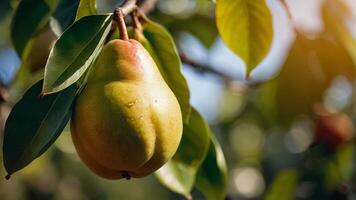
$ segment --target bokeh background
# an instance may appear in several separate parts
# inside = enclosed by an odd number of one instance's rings
[[[253,72],[249,81],[244,80],[245,68],[243,61],[230,51],[218,36],[218,32],[214,22],[214,3],[206,0],[158,0],[156,8],[148,15],[165,26],[172,34],[180,51],[196,62],[219,71],[234,78],[233,80],[183,64],[183,72],[188,82],[191,93],[191,102],[209,122],[223,149],[229,169],[228,199],[259,199],[274,200],[303,199],[356,199],[356,157],[354,133],[354,124],[356,117],[355,85],[356,71],[356,2],[352,0],[287,0],[289,13],[278,0],[266,0],[273,14],[274,30],[274,40],[269,54]],[[184,199],[160,185],[153,176],[141,179],[114,181],[104,180],[91,173],[78,158],[72,143],[69,131],[67,128],[50,150],[23,170],[14,175],[10,180],[0,179],[0,200],[43,199],[77,200],[86,199]],[[11,45],[9,33],[12,15],[19,0],[12,0],[10,5],[0,3],[0,79],[1,89],[7,97],[7,101],[2,103],[0,109],[0,124],[4,122],[11,108],[28,87],[42,77],[43,71],[39,70],[31,74],[21,72],[21,63]],[[115,6],[120,5],[121,0],[97,0],[99,12],[111,12]],[[193,199],[205,199],[198,191],[193,191]],[[0,166],[0,178],[5,176],[4,168]]]

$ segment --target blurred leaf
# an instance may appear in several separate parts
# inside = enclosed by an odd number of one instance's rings
[[[230,87],[225,86],[225,87],[221,89],[221,94],[219,98],[219,103],[217,106],[219,110],[218,116],[216,117],[215,121],[216,121],[220,123],[228,123],[235,120],[239,113],[243,111],[246,105],[246,94],[244,90],[243,86],[238,86],[236,87],[241,87],[241,91],[232,91]]]
[[[227,179],[228,175],[226,163],[222,150],[218,142],[211,133],[211,138],[210,147],[207,155],[203,163],[201,168],[199,170],[196,182],[197,189],[205,195],[206,199],[211,200],[221,200],[225,199],[226,195],[227,187]]]
[[[348,178],[351,177],[351,176],[353,172],[353,168],[354,150],[354,145],[352,144],[343,144],[345,145],[339,148],[337,153],[335,156],[335,161],[338,167],[338,172],[340,172],[340,179],[341,177],[344,181],[348,181]]]
[[[10,175],[26,166],[46,151],[53,143],[60,134],[69,120],[71,113],[71,106],[75,98],[78,89],[78,85],[73,85],[62,92],[42,97],[40,95],[42,87],[42,81],[39,81],[28,90],[20,101],[15,105],[10,114],[5,126],[3,150],[4,154],[4,164],[7,171]]]
[[[297,186],[298,180],[298,175],[296,171],[294,170],[284,170],[279,173],[276,177],[271,187],[267,193],[265,200],[277,200],[275,199],[282,200],[289,200],[294,199],[295,191]]]
[[[173,31],[174,32],[180,31],[181,32],[188,32],[195,36],[206,48],[210,48],[213,44],[218,36],[218,32],[215,24],[213,19],[207,16],[199,15],[194,15],[186,19],[177,19],[173,21],[173,22],[169,24],[169,29]]]
[[[189,196],[195,181],[196,175],[199,169],[205,158],[209,148],[210,133],[209,126],[195,109],[193,109],[188,123],[184,125],[184,129],[182,139],[179,147],[176,153],[172,159],[155,173],[158,180],[165,186],[171,190],[185,196]]]
[[[342,1],[338,0],[326,0],[323,5],[322,14],[325,26],[325,30],[335,35],[345,47],[348,50],[349,54],[353,59],[354,63],[356,63],[356,40],[351,31],[346,25],[346,19],[352,19],[351,15],[352,11],[346,7]],[[356,22],[355,20],[354,18],[354,22]]]
[[[273,37],[273,31],[272,16],[269,9],[266,4],[265,0],[217,0],[216,5],[216,20],[217,26],[223,40],[229,48],[245,61],[247,69],[247,78],[249,75],[250,71],[256,67],[264,58],[270,49]]]
[[[323,101],[325,91],[336,77],[342,76],[350,80],[355,80],[356,74],[354,63],[344,47],[337,42],[331,35],[324,35],[315,39],[310,39],[306,38],[302,35],[297,35],[296,39],[285,62],[279,75],[269,82],[263,85],[260,95],[261,96],[257,98],[260,104],[260,109],[266,112],[266,117],[275,118],[280,121],[283,125],[287,125],[299,115],[308,115],[312,114],[312,109],[314,105]]]
[[[77,21],[65,31],[55,44],[49,56],[45,71],[45,75],[43,89],[43,93],[47,94],[60,91],[66,88],[78,80],[83,74],[95,58],[102,47],[105,39],[111,27],[111,21],[112,17],[111,13],[106,15],[93,15],[84,17]]]
[[[189,89],[186,81],[184,77],[181,72],[181,65],[180,58],[172,38],[168,31],[160,25],[149,20],[147,20],[143,25],[143,35],[138,31],[136,31],[136,37],[139,42],[148,50],[155,61],[163,77],[168,85],[174,93],[177,98],[179,102],[183,117],[184,121],[187,122],[190,114],[191,109],[189,99]]]
[[[65,30],[74,22],[79,3],[80,0],[59,0],[59,4],[54,13],[53,16],[58,22],[59,26],[60,25],[62,32]]]
[[[96,4],[96,0],[80,0],[80,1],[76,16],[76,21],[81,18],[88,15],[93,15],[97,14]]]
[[[353,171],[354,148],[352,144],[347,144],[340,147],[335,154],[336,155],[331,156],[329,160],[327,160],[326,167],[325,180],[325,184],[329,190],[336,188],[336,187],[344,182],[347,182],[352,175]]]
[[[22,0],[18,6],[15,12],[12,23],[11,32],[11,39],[17,53],[21,57],[26,46],[28,42],[31,38],[33,34],[45,24],[48,20],[50,15],[53,10],[57,0],[54,1],[49,4],[48,5],[48,1],[42,0]]]
[[[9,13],[10,15],[11,10],[11,6],[10,1],[12,0],[4,0],[0,1],[0,23],[6,18]]]

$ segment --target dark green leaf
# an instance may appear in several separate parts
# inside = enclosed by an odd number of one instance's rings
[[[225,199],[227,187],[227,168],[225,159],[221,148],[217,140],[211,134],[211,138],[210,147],[208,153],[199,171],[197,176],[196,185],[197,189],[203,193],[208,200],[221,200]]]
[[[273,31],[272,16],[266,4],[265,0],[216,0],[216,20],[219,31],[223,40],[229,48],[245,61],[247,69],[247,74],[261,62],[268,52],[271,46],[273,37]]]
[[[60,134],[69,120],[71,113],[71,107],[78,90],[78,86],[75,84],[63,91],[62,92],[41,97],[40,95],[43,81],[39,81],[26,92],[23,97],[13,108],[6,122],[4,133],[4,145],[3,143],[4,163],[5,167],[8,173],[11,174],[25,167],[47,150],[49,146],[53,143]]]
[[[43,93],[47,94],[61,91],[77,81],[88,68],[95,59],[102,47],[105,39],[111,27],[112,14],[105,15],[95,15],[83,17],[67,29],[57,41],[49,56],[49,58],[45,70],[45,75],[43,89]]]
[[[169,162],[156,172],[156,176],[161,183],[171,190],[185,196],[189,196],[195,181],[196,175],[208,151],[209,147],[210,140],[209,135],[209,126],[199,114],[198,112],[193,109],[191,115],[189,119],[189,123],[185,124],[184,127],[183,136],[180,145],[176,154]]]
[[[176,96],[179,102],[181,109],[184,121],[187,122],[191,109],[189,99],[189,91],[187,83],[184,77],[181,72],[181,64],[179,55],[176,48],[173,40],[169,32],[163,27],[158,24],[148,20],[143,26],[143,30],[144,36],[140,35],[139,34],[138,39],[149,52],[155,61],[164,79]]]
[[[11,11],[11,9],[10,0],[3,0],[1,1],[0,2],[0,23],[2,22]]]
[[[66,30],[74,21],[76,16],[76,12],[78,8],[79,2],[79,0],[60,0],[59,3],[59,4],[54,13],[53,16],[58,22],[60,24],[61,28],[62,31]]]
[[[36,31],[40,29],[48,20],[53,8],[57,3],[53,1],[51,4],[48,4],[48,1],[42,0],[22,0],[16,9],[12,23],[11,32],[11,39],[16,51],[21,58],[28,42]]]

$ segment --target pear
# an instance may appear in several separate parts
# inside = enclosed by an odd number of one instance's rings
[[[151,56],[140,43],[134,40],[123,40],[115,39],[105,45],[88,79],[86,86],[76,101],[71,122],[71,129],[72,139],[81,160],[96,174],[107,179],[136,178],[147,176],[163,166],[175,153],[181,140],[183,125],[181,111],[177,99],[164,80]]]

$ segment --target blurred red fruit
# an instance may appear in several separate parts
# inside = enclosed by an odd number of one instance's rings
[[[315,143],[326,145],[329,150],[335,150],[341,145],[349,141],[353,138],[354,126],[352,121],[349,116],[343,113],[327,113],[329,114],[324,114],[317,117],[315,124]]]

